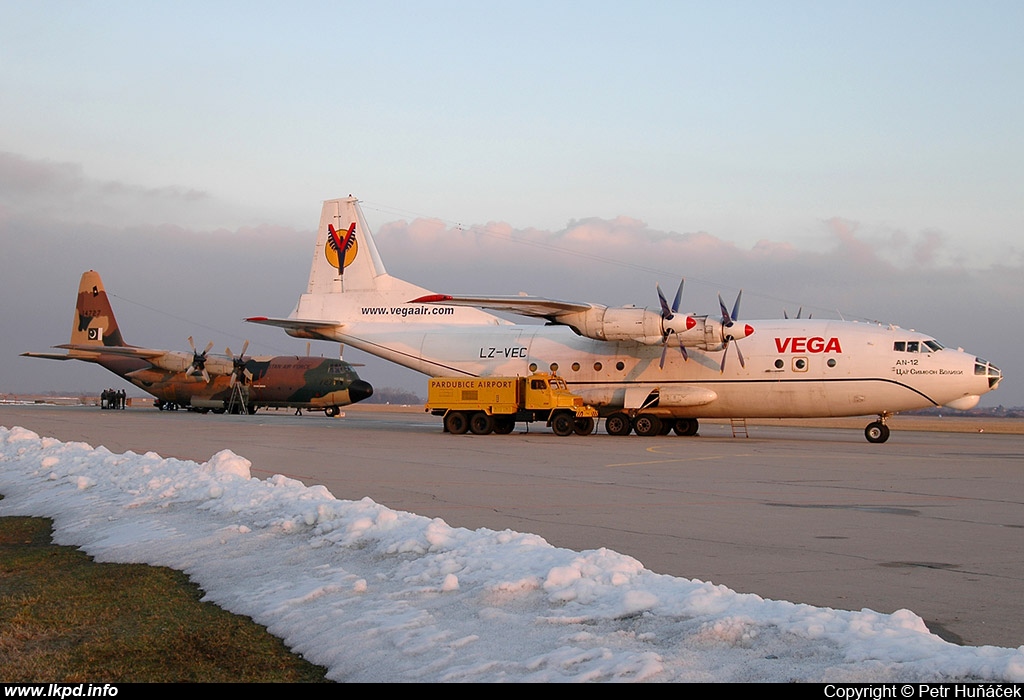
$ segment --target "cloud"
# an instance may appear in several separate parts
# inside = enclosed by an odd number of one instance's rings
[[[0,152],[0,208],[3,218],[42,222],[56,222],[70,226],[93,224],[105,226],[126,226],[134,224],[170,222],[198,227],[215,227],[227,221],[239,221],[240,210],[218,200],[207,192],[193,188],[176,186],[146,187],[115,181],[94,179],[86,175],[79,164],[41,160],[32,160],[11,152]]]

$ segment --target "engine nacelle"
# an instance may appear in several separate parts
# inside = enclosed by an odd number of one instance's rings
[[[696,323],[691,317],[677,314],[670,320],[663,319],[660,313],[646,308],[596,306],[585,311],[558,315],[558,321],[569,326],[582,336],[604,341],[631,341],[649,345],[663,344],[666,333],[670,333],[669,344],[679,345],[678,340],[674,341],[675,333],[681,333],[694,327]]]
[[[168,353],[162,357],[148,358],[149,362],[160,369],[172,372],[185,372],[190,370],[193,364],[194,356],[183,353]],[[219,357],[207,357],[204,366],[209,375],[223,375],[230,374],[234,368],[232,360]]]
[[[723,350],[729,342],[747,337],[755,331],[750,325],[737,322],[725,325],[719,321],[708,317],[678,313],[665,320],[660,313],[646,308],[595,306],[584,311],[558,314],[557,322],[567,325],[582,336],[604,341],[630,341],[650,345],[666,344],[671,347],[683,346],[713,352]]]

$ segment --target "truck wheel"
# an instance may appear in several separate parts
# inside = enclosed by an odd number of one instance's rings
[[[629,416],[624,413],[614,413],[606,418],[605,428],[609,435],[624,436],[629,435],[632,429],[632,425]]]
[[[469,426],[467,416],[463,413],[455,411],[448,413],[445,418],[445,426],[449,433],[456,435],[460,435],[466,433]]]
[[[639,414],[634,420],[633,429],[638,435],[645,436],[655,436],[660,434],[661,428],[661,420],[656,416],[648,414]]]
[[[588,417],[584,418],[576,418],[574,422],[574,431],[577,435],[584,436],[592,434],[595,428],[595,422],[593,418]]]
[[[559,412],[554,415],[551,420],[551,426],[555,434],[559,436],[564,436],[573,435],[575,428],[575,418],[566,412]]]
[[[515,427],[515,417],[510,415],[508,416],[494,416],[494,434],[505,435],[512,433]]]
[[[470,417],[469,428],[472,433],[478,435],[486,435],[491,433],[494,428],[494,421],[493,417],[481,411],[475,413]]]

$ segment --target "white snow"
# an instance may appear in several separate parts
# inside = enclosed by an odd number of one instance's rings
[[[340,681],[771,681],[854,682],[983,680],[1024,682],[1024,648],[959,647],[930,634],[919,616],[906,610],[888,614],[834,610],[740,594],[722,586],[653,573],[636,560],[606,549],[579,552],[552,547],[539,536],[517,532],[452,528],[443,521],[392,510],[371,500],[339,501],[322,486],[309,487],[281,475],[262,480],[250,477],[250,461],[225,449],[201,464],[148,454],[114,454],[104,448],[43,438],[25,428],[0,429],[0,515],[48,516],[55,521],[55,542],[78,546],[99,561],[138,562],[172,567],[186,572],[219,607],[254,618],[306,659],[329,668],[329,678]]]

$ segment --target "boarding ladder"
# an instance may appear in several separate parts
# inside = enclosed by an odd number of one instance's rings
[[[226,409],[229,414],[237,413],[244,415],[248,415],[248,405],[249,391],[248,386],[238,382],[232,388],[230,397]]]
[[[746,418],[731,418],[730,421],[732,432],[734,438],[742,436],[742,437],[749,438],[749,434],[747,428]]]

